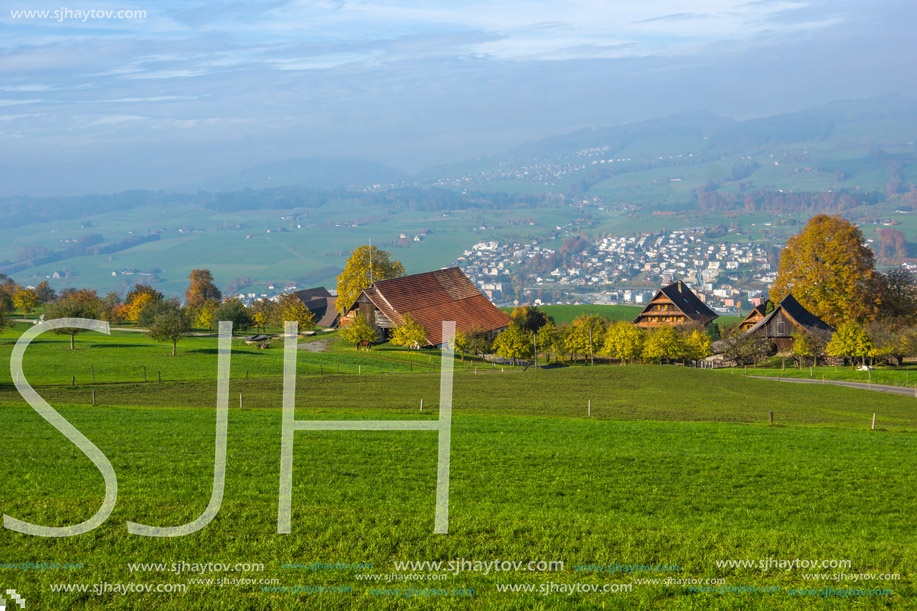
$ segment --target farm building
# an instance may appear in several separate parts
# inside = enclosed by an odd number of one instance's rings
[[[739,323],[739,327],[744,331],[751,329],[755,324],[765,317],[767,303],[762,303],[757,306]]]
[[[313,314],[315,322],[318,327],[322,327],[329,328],[337,326],[339,315],[335,307],[336,299],[325,287],[317,287],[309,289],[298,291],[294,293]]]
[[[706,325],[719,316],[705,305],[690,288],[681,281],[677,281],[660,289],[649,302],[641,313],[634,319],[633,324],[639,327],[649,328],[663,326],[675,326],[694,323]]]
[[[375,282],[372,286],[361,293],[345,314],[340,323],[345,326],[357,316],[364,316],[382,338],[387,337],[389,331],[402,323],[407,313],[426,329],[426,346],[439,346],[442,342],[442,321],[456,321],[456,332],[479,330],[495,335],[511,324],[509,317],[498,309],[484,296],[457,266],[435,271]]]
[[[747,335],[761,334],[773,343],[777,349],[777,354],[788,354],[792,352],[794,342],[793,333],[808,333],[825,342],[829,341],[835,330],[802,306],[792,295],[788,293],[771,312],[762,318],[746,331]]]

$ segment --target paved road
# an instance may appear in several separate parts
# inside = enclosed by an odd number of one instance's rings
[[[911,388],[895,386],[831,380],[826,380],[790,378],[781,378],[769,376],[748,376],[746,377],[757,379],[810,384],[828,384],[868,390],[913,397],[917,395],[917,391]]]

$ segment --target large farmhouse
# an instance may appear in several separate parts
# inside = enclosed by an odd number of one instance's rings
[[[442,321],[456,321],[456,332],[478,330],[495,335],[512,324],[510,318],[494,306],[475,286],[457,266],[440,270],[375,282],[371,287],[362,291],[340,321],[345,327],[357,316],[363,316],[377,332],[380,338],[385,338],[390,330],[403,323],[405,315],[409,315],[426,329],[426,346],[437,346],[442,344]]]
[[[663,326],[675,326],[694,323],[706,325],[719,316],[705,305],[690,288],[681,281],[677,281],[660,289],[650,301],[641,313],[634,319],[633,324],[639,327],[649,328]]]
[[[803,307],[792,295],[788,293],[772,311],[758,321],[746,331],[746,335],[757,335],[765,337],[777,347],[777,354],[788,354],[792,352],[794,342],[793,333],[804,333],[809,334],[824,342],[828,342],[834,332],[833,328]]]

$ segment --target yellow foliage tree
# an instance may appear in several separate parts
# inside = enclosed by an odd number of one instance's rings
[[[400,262],[391,258],[391,253],[381,250],[376,247],[362,246],[354,250],[347,261],[344,269],[337,279],[337,295],[336,306],[343,315],[359,295],[361,291],[371,286],[373,282],[399,277],[405,274],[405,269]]]
[[[826,322],[836,327],[846,321],[871,321],[877,316],[880,293],[876,288],[876,273],[874,269],[874,253],[865,245],[863,236],[858,227],[839,216],[818,215],[811,218],[802,231],[789,239],[781,254],[776,283],[770,288],[770,297],[776,304],[789,293],[803,306]]]

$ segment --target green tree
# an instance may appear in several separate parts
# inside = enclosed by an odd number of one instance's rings
[[[874,268],[874,254],[866,245],[862,234],[858,227],[839,216],[818,215],[811,218],[800,234],[791,237],[781,253],[776,282],[770,290],[771,298],[777,303],[790,292],[801,305],[834,327],[846,321],[862,322],[874,319],[878,312],[878,305],[881,297]]]
[[[558,328],[553,322],[549,322],[538,330],[536,336],[537,346],[540,351],[544,353],[552,353],[556,363],[558,355],[564,356],[565,352],[565,347],[564,334],[561,328]]]
[[[532,341],[532,334],[518,324],[514,323],[498,335],[493,343],[493,349],[498,356],[511,359],[512,366],[515,366],[517,359],[533,357],[534,351],[534,347]]]
[[[200,307],[204,303],[210,301],[218,304],[223,296],[215,284],[211,272],[206,269],[196,269],[191,271],[189,278],[190,284],[185,293],[185,297],[186,305],[192,308]]]
[[[711,339],[705,330],[697,329],[685,330],[682,339],[683,353],[683,358],[692,361],[698,361],[710,355]]]
[[[626,363],[641,356],[645,339],[645,331],[625,321],[618,321],[609,325],[606,332],[605,339],[602,349],[602,355],[610,357],[620,359],[622,364]]]
[[[592,360],[599,348],[603,344],[605,331],[604,319],[595,314],[582,314],[574,320],[565,338],[565,347],[568,352],[575,355],[582,355]]]
[[[337,293],[336,306],[343,316],[363,290],[370,287],[374,282],[399,277],[405,275],[405,269],[399,261],[392,259],[391,253],[381,250],[376,247],[361,246],[352,251],[347,261],[344,269],[337,279]]]
[[[403,323],[395,328],[391,336],[390,341],[392,345],[407,347],[413,349],[418,349],[427,342],[425,328],[409,314],[405,314]]]
[[[661,326],[650,330],[644,343],[642,357],[648,360],[659,362],[666,360],[676,360],[682,357],[683,352],[682,339],[677,331],[672,326]]]
[[[52,320],[64,318],[74,318],[95,319],[97,315],[97,306],[91,302],[73,296],[69,296],[60,299],[56,302],[48,306],[45,311],[44,320]],[[74,343],[75,335],[83,331],[84,329],[67,327],[52,330],[52,334],[67,335],[70,337],[70,349],[74,350]]]
[[[902,267],[898,267],[877,275],[880,296],[879,315],[881,319],[893,319],[900,320],[909,325],[913,325],[917,320],[917,276]]]
[[[523,329],[529,333],[537,331],[547,324],[553,323],[553,319],[543,311],[539,310],[537,306],[525,306],[523,307],[515,307],[510,314],[510,318]]]
[[[176,355],[177,342],[191,331],[190,317],[187,310],[181,308],[177,302],[168,299],[158,308],[149,328],[149,336],[156,341],[172,343],[172,356]]]
[[[800,365],[805,367],[807,359],[812,359],[812,366],[817,365],[817,359],[825,353],[826,345],[824,341],[809,333],[799,331],[792,333],[793,343],[792,353],[795,358],[799,359]]]
[[[300,332],[305,330],[314,329],[315,325],[314,315],[294,293],[289,293],[283,295],[278,299],[275,316],[278,316],[282,322],[290,321],[294,321],[298,323]]]
[[[855,367],[855,358],[860,357],[864,365],[867,357],[874,348],[872,341],[867,332],[854,322],[847,322],[841,324],[833,335],[826,348],[826,353],[831,356],[851,357]]]
[[[365,348],[371,350],[373,344],[377,341],[378,337],[375,330],[369,324],[364,317],[357,315],[349,325],[340,327],[339,335],[346,341],[355,345],[358,349]]]
[[[463,354],[463,360],[465,352],[481,357],[490,352],[492,348],[492,342],[489,337],[488,333],[478,328],[473,328],[466,331],[458,331],[456,334],[456,348]]]
[[[47,280],[44,280],[37,285],[35,289],[38,294],[40,302],[43,304],[48,304],[53,302],[57,297],[56,293]]]
[[[216,321],[221,322],[227,321],[233,323],[233,336],[239,330],[243,330],[252,326],[253,322],[251,311],[237,298],[233,298],[226,300],[218,306],[214,313],[214,317]]]

